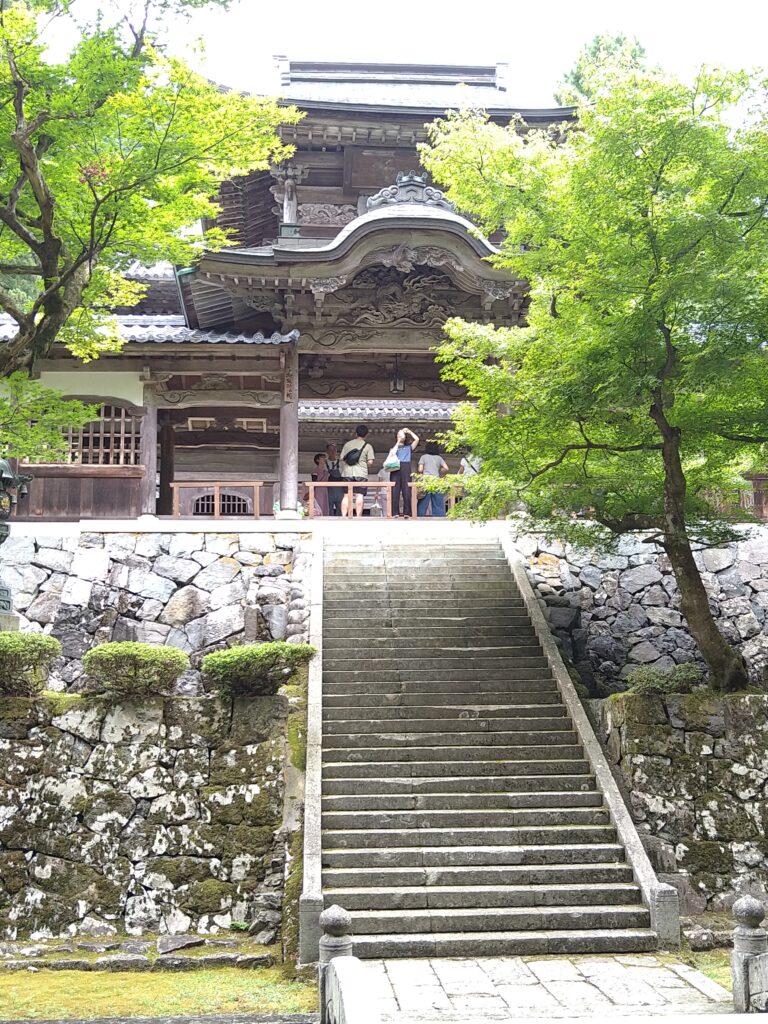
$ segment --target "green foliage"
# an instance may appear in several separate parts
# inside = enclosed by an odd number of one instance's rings
[[[639,666],[628,675],[629,692],[640,695],[686,694],[701,686],[703,681],[702,670],[692,663],[681,663],[669,669],[659,669],[648,666]]]
[[[68,445],[63,431],[69,427],[80,427],[97,417],[97,410],[80,402],[64,399],[60,392],[46,387],[23,372],[15,372],[3,380],[0,386],[0,452],[31,462],[53,463],[67,459]]]
[[[140,697],[165,695],[171,692],[174,684],[178,678],[189,666],[189,660],[186,654],[174,647],[160,647],[132,641],[102,643],[88,651],[82,660],[86,671],[97,688],[117,700]]]
[[[60,655],[62,647],[59,641],[52,637],[39,633],[0,632],[0,697],[33,697],[42,692],[47,680],[47,674],[54,659]]]
[[[573,68],[564,75],[554,95],[556,102],[562,106],[576,105],[594,98],[598,91],[601,83],[609,79],[612,73],[625,71],[640,70],[644,67],[646,51],[636,39],[629,39],[624,34],[612,35],[605,34],[595,36],[591,42],[583,47]]]
[[[462,408],[448,445],[468,449],[483,459],[483,473],[469,480],[460,512],[486,518],[524,510],[530,526],[582,545],[606,545],[617,535],[636,532],[659,542],[671,559],[681,592],[684,612],[717,685],[733,690],[747,685],[743,665],[716,630],[691,553],[691,540],[717,544],[734,536],[733,524],[746,518],[737,501],[747,473],[764,468],[768,454],[768,216],[768,93],[757,75],[702,71],[691,85],[654,73],[623,72],[603,81],[592,103],[579,106],[576,130],[521,132],[519,123],[504,128],[471,111],[451,115],[433,125],[422,162],[451,198],[489,233],[504,228],[505,240],[493,263],[531,282],[527,327],[503,329],[451,320],[438,355],[445,377],[465,387],[478,404]]]
[[[315,650],[311,645],[280,642],[268,642],[256,644],[239,645],[207,655],[202,662],[202,670],[206,681],[225,697],[246,696],[263,696],[275,694],[281,685],[288,681],[299,666],[307,663],[313,657]]]
[[[176,16],[223,3],[212,0],[152,0],[130,5],[112,0],[92,23],[78,23],[80,40],[65,60],[55,61],[46,49],[47,12],[69,19],[69,4],[46,0],[21,0],[3,8],[0,18],[0,299],[0,306],[18,322],[18,336],[1,349],[0,372],[7,373],[45,355],[57,339],[85,361],[120,346],[103,310],[139,298],[135,284],[127,295],[124,275],[136,260],[148,266],[165,259],[181,265],[192,263],[204,249],[224,245],[227,236],[215,228],[204,234],[188,229],[215,220],[217,191],[222,180],[281,162],[292,151],[280,142],[276,129],[301,117],[294,108],[279,108],[276,101],[220,89],[167,52],[158,35]]]

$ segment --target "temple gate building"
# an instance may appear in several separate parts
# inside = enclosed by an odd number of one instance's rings
[[[300,123],[283,128],[282,137],[297,149],[289,164],[226,182],[221,188],[219,224],[232,231],[233,247],[205,255],[196,269],[157,267],[135,271],[148,289],[138,307],[118,311],[124,350],[83,367],[59,346],[37,366],[42,382],[100,406],[100,419],[70,436],[69,464],[33,466],[29,497],[19,508],[19,519],[125,518],[146,514],[200,516],[294,514],[317,453],[352,436],[357,423],[367,423],[379,466],[401,425],[427,438],[449,426],[460,389],[441,380],[431,352],[451,316],[503,326],[520,324],[525,316],[526,285],[486,261],[495,250],[420,172],[417,146],[426,139],[426,125],[447,110],[465,106],[484,108],[496,122],[507,124],[516,113],[530,126],[557,124],[569,116],[570,110],[519,110],[505,92],[502,67],[329,64],[278,59],[279,95],[307,113]]]

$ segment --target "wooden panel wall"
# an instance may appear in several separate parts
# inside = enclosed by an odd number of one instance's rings
[[[76,520],[82,518],[106,519],[111,518],[134,518],[141,514],[140,501],[144,468],[140,466],[106,466],[53,465],[22,467],[22,471],[34,475],[29,485],[29,495],[19,504],[16,520]]]

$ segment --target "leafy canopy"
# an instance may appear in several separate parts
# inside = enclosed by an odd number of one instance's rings
[[[135,260],[148,266],[162,260],[188,265],[203,249],[223,245],[227,236],[215,227],[203,233],[190,228],[215,220],[217,189],[223,179],[265,168],[289,154],[275,133],[280,123],[294,123],[301,115],[293,108],[280,109],[275,101],[219,89],[160,48],[156,31],[169,16],[207,6],[217,0],[144,0],[132,3],[110,3],[93,24],[81,25],[80,40],[64,61],[52,62],[44,44],[50,13],[62,18],[78,12],[78,5],[35,0],[0,3],[0,307],[18,323],[18,337],[0,349],[0,372],[6,373],[44,355],[58,339],[84,361],[119,347],[114,328],[103,310],[137,301],[141,293],[123,277]],[[24,284],[20,289],[8,284],[15,277]]]
[[[564,75],[554,95],[556,102],[562,106],[575,105],[593,99],[601,83],[605,83],[611,74],[641,70],[645,64],[646,51],[636,39],[631,39],[622,34],[614,35],[604,34],[595,36],[591,42],[583,47],[573,68]]]
[[[98,418],[98,410],[79,401],[63,399],[60,393],[28,377],[25,373],[18,371],[0,381],[0,451],[23,461],[41,463],[54,463],[67,460],[68,452],[67,438],[64,432],[66,428],[78,428]]]
[[[554,133],[499,127],[473,111],[452,115],[434,125],[422,161],[451,197],[489,233],[503,228],[507,234],[495,262],[530,281],[528,327],[504,330],[452,320],[439,354],[446,376],[465,386],[478,405],[463,408],[450,444],[467,447],[484,459],[484,473],[468,482],[468,506],[481,516],[504,514],[522,504],[541,527],[581,543],[606,543],[610,534],[642,529],[669,538],[671,530],[690,529],[692,536],[714,541],[725,537],[736,514],[723,500],[745,486],[743,473],[765,466],[768,433],[768,218],[768,110],[765,81],[747,74],[702,71],[692,86],[658,74],[625,73],[578,110],[578,122]],[[672,514],[679,499],[686,528]]]

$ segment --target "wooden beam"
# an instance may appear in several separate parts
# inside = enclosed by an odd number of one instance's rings
[[[141,421],[140,460],[145,469],[145,474],[141,487],[141,508],[142,514],[155,515],[157,508],[157,467],[158,421],[156,399],[154,389],[145,387],[145,401],[146,411]]]
[[[297,514],[298,494],[299,421],[298,414],[299,391],[298,356],[297,346],[293,344],[284,348],[284,377],[280,415],[280,510],[285,517]]]
[[[199,407],[243,407],[248,409],[251,415],[255,415],[259,409],[278,408],[281,403],[281,393],[254,389],[250,390],[224,389],[199,390],[188,390],[157,392],[157,408],[167,409]]]
[[[174,479],[175,433],[172,424],[163,424],[160,430],[160,479],[158,509],[160,515],[170,515],[173,508],[173,491],[171,485]]]

